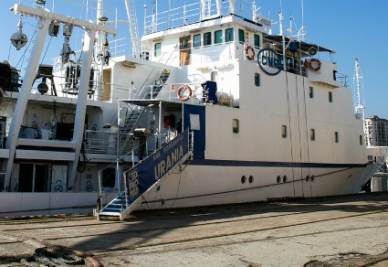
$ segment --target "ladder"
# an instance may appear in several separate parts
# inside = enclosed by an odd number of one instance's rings
[[[124,176],[125,188],[124,192],[120,192],[117,196],[96,214],[98,219],[102,220],[106,218],[117,218],[121,220],[125,219],[136,209],[141,205],[145,194],[157,187],[162,179],[168,176],[171,171],[185,163],[192,155],[192,138],[190,133],[188,130],[179,135],[174,139],[167,143],[133,167],[124,172]],[[159,164],[163,164],[166,168],[163,168],[163,173],[159,173],[157,178],[154,170],[158,168]],[[165,164],[166,160],[169,157],[171,165]],[[171,155],[174,155],[174,162],[171,162]],[[158,157],[154,156],[158,153]]]

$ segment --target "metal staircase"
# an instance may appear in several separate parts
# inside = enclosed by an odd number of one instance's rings
[[[124,124],[120,129],[121,132],[126,134],[124,139],[120,146],[121,150],[125,150],[129,151],[133,148],[131,142],[132,138],[131,134],[135,129],[139,121],[145,110],[145,108],[143,107],[132,105],[127,111]],[[145,87],[136,94],[136,99],[155,99],[166,84],[166,83],[170,76],[171,72],[165,68],[160,75],[159,79],[155,80],[152,85]]]
[[[167,176],[173,170],[187,161],[192,156],[192,137],[189,131],[186,131],[167,143],[133,167],[124,172],[124,180],[125,188],[124,192],[120,192],[117,196],[96,214],[98,219],[101,220],[108,218],[114,218],[122,220],[126,219],[132,211],[133,211],[141,205],[145,194],[157,187],[161,180]],[[161,162],[165,167],[164,172],[157,177],[154,171]],[[171,155],[174,155],[175,161],[169,166],[165,164],[166,160],[167,159],[171,161]],[[154,156],[158,153],[158,157]]]

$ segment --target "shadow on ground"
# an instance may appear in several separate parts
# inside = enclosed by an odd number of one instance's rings
[[[257,215],[263,215],[262,219],[273,218],[279,218],[280,221],[291,213],[296,214],[310,213],[334,210],[355,213],[369,213],[382,211],[388,208],[388,193],[374,194],[364,194],[349,196],[326,198],[319,198],[304,200],[284,202],[262,203],[256,203],[187,209],[156,211],[145,211],[135,213],[129,222],[119,222],[125,227],[118,230],[114,230],[108,233],[84,236],[71,236],[75,239],[81,239],[70,248],[90,252],[107,252],[132,249],[155,244],[163,244],[160,240],[161,236],[174,230],[179,228],[192,227],[196,224],[205,225],[219,224],[221,220],[242,221],[246,221],[250,218],[241,218],[242,216]],[[260,218],[254,217],[255,222],[260,221]],[[358,202],[363,203],[358,205],[353,202]],[[264,230],[272,230],[268,228]]]

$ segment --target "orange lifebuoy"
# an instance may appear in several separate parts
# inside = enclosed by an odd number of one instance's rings
[[[255,55],[256,55],[255,51],[252,47],[248,45],[247,47],[246,45],[245,52],[246,56],[248,60],[252,60],[251,61],[255,59]]]
[[[321,68],[321,64],[322,64],[320,60],[315,58],[311,58],[313,59],[307,60],[305,61],[304,66],[305,68],[309,68],[311,70],[316,72],[320,70]]]
[[[314,71],[319,71],[321,67],[321,61],[317,59],[314,58],[310,60],[309,65],[310,69]]]
[[[183,85],[180,87],[179,88],[177,92],[177,95],[180,100],[180,101],[184,102],[188,100],[192,97],[192,92],[193,94],[191,87],[187,85]]]

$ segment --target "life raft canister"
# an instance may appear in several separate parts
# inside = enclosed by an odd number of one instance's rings
[[[251,61],[255,59],[256,54],[254,49],[250,46],[248,46],[250,45],[246,46],[245,50],[245,54],[248,60],[252,60]]]
[[[191,98],[193,93],[191,87],[187,85],[183,85],[180,87],[179,88],[177,92],[177,95],[180,100],[180,101],[185,102]]]

